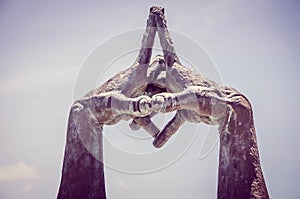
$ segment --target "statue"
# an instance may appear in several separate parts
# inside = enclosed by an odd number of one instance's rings
[[[98,88],[90,92],[81,99],[77,100],[71,107],[68,124],[67,140],[60,188],[57,198],[106,198],[103,167],[102,144],[102,137],[103,125],[113,125],[122,120],[132,120],[130,127],[135,130],[141,127],[154,137],[153,146],[158,147],[163,146],[185,121],[198,123],[202,122],[212,125],[219,125],[220,141],[220,146],[218,180],[218,198],[269,198],[260,163],[253,119],[253,115],[250,103],[244,95],[232,88],[220,85],[181,65],[168,31],[163,8],[152,6],[148,17],[146,30],[144,34],[140,51],[135,63],[128,69],[119,73]],[[162,131],[151,121],[151,117],[157,113],[165,113],[175,111],[175,115]],[[158,55],[150,62],[154,40],[157,31],[163,51],[163,56]]]

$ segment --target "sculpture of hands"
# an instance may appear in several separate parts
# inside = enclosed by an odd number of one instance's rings
[[[163,8],[157,7],[152,7],[147,22],[147,27],[143,37],[142,44],[137,60],[130,68],[119,73],[98,88],[90,92],[72,105],[69,117],[67,142],[61,183],[58,198],[106,198],[103,167],[102,140],[103,125],[112,125],[122,120],[134,119],[129,126],[134,130],[142,127],[155,138],[153,143],[155,147],[162,147],[168,140],[180,127],[186,121],[198,123],[202,122],[212,125],[219,125],[220,141],[220,146],[218,180],[218,198],[269,198],[261,169],[256,138],[251,105],[244,95],[232,88],[220,85],[183,66],[180,62],[167,29]],[[151,117],[157,113],[163,113],[176,111],[175,115],[162,131],[151,121]],[[164,56],[157,56],[150,62],[154,40],[157,31],[163,51]],[[70,137],[73,133],[78,134],[80,139]],[[85,187],[79,190],[78,186]]]
[[[153,145],[160,148],[179,128],[185,121],[194,122],[204,122],[208,124],[217,124],[225,126],[228,121],[228,114],[231,114],[232,107],[230,104],[242,99],[245,103],[248,103],[247,99],[235,90],[225,86],[221,86],[186,67],[182,66],[177,55],[167,28],[166,22],[163,9],[158,7],[152,7],[147,22],[147,27],[143,37],[142,44],[138,57],[134,64],[128,69],[119,73],[98,88],[90,92],[84,97],[74,103],[71,110],[74,116],[78,134],[86,136],[94,135],[101,130],[103,125],[112,125],[122,120],[134,119],[130,125],[133,130],[142,127],[155,138]],[[177,113],[161,132],[155,124],[151,121],[151,117],[157,113],[164,113],[169,112],[177,110]],[[150,64],[153,44],[156,32],[157,32],[164,52],[164,56],[156,56]]]

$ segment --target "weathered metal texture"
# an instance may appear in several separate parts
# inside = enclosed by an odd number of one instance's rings
[[[82,198],[104,199],[106,198],[105,189],[104,171],[103,164],[100,157],[96,158],[90,153],[82,142],[78,135],[74,121],[73,111],[71,111],[69,115],[66,144],[65,151],[63,167],[60,186],[57,198],[60,199],[84,199]],[[102,152],[102,133],[100,130],[99,142],[99,146],[98,150]]]
[[[101,86],[74,103],[70,112],[68,126],[67,139],[61,184],[59,191],[58,198],[105,198],[105,189],[102,150],[102,125],[112,125],[121,120],[133,119],[130,127],[134,130],[142,127],[154,137],[154,146],[159,147],[163,146],[167,141],[180,127],[186,121],[199,123],[204,122],[211,125],[219,125],[220,137],[220,148],[218,182],[218,198],[269,198],[260,164],[251,106],[246,97],[234,89],[229,87],[220,85],[181,65],[168,31],[164,14],[164,9],[160,7],[151,7],[146,30],[143,37],[141,50],[135,63],[128,69],[119,73]],[[177,111],[173,119],[160,131],[150,118],[157,113],[163,113]],[[156,56],[149,65],[156,30],[158,34],[165,57]]]

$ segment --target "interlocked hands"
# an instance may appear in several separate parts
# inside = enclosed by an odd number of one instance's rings
[[[141,127],[155,138],[153,143],[155,147],[162,147],[168,140],[180,127],[186,121],[198,123],[202,122],[212,125],[219,125],[220,143],[218,181],[218,198],[268,198],[268,194],[261,169],[251,107],[249,101],[240,93],[234,89],[220,85],[183,66],[180,62],[167,29],[163,8],[151,7],[146,30],[143,37],[142,45],[135,63],[130,67],[114,76],[98,88],[90,92],[81,99],[76,101],[72,106],[69,118],[68,133],[78,134],[81,142],[76,139],[67,139],[66,156],[64,168],[68,168],[63,173],[62,188],[58,198],[64,198],[78,189],[77,184],[71,184],[65,178],[75,179],[79,176],[81,184],[89,186],[99,191],[94,198],[104,193],[104,179],[103,168],[101,164],[94,163],[92,158],[90,162],[81,157],[89,157],[91,153],[97,160],[102,161],[102,137],[103,125],[112,125],[122,120],[132,120],[130,127],[135,130]],[[176,111],[175,115],[161,131],[151,120],[151,117],[158,113],[166,113]],[[157,56],[150,62],[153,44],[156,32],[158,34],[163,51],[163,56]],[[88,179],[82,169],[78,175],[72,176],[80,167],[91,168],[94,172]],[[93,181],[93,174],[100,174],[100,185]],[[91,193],[86,189],[81,189],[80,193],[85,197]],[[85,147],[85,150],[77,150],[82,148],[82,142]]]
[[[74,103],[71,110],[74,117],[77,131],[83,140],[92,135],[102,132],[103,125],[112,125],[122,120],[134,119],[129,126],[134,130],[142,127],[154,137],[154,146],[161,147],[179,128],[185,121],[194,122],[204,122],[210,124],[222,124],[229,109],[228,103],[233,102],[232,96],[243,96],[234,90],[224,86],[220,86],[189,69],[181,65],[167,29],[166,22],[163,9],[154,6],[150,11],[146,31],[143,36],[142,45],[137,59],[133,65],[126,70],[119,73],[98,88],[90,92],[84,97]],[[151,120],[151,117],[157,113],[163,113],[175,111],[177,111],[176,115],[166,126],[161,132]],[[150,62],[153,44],[156,32],[158,33],[163,51],[165,56],[157,56]]]

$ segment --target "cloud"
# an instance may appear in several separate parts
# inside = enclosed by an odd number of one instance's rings
[[[34,167],[30,166],[29,166],[25,163],[21,161],[20,161],[13,164],[2,166],[0,166],[0,182],[14,181],[17,180],[34,180],[39,178],[39,174],[37,170]]]

